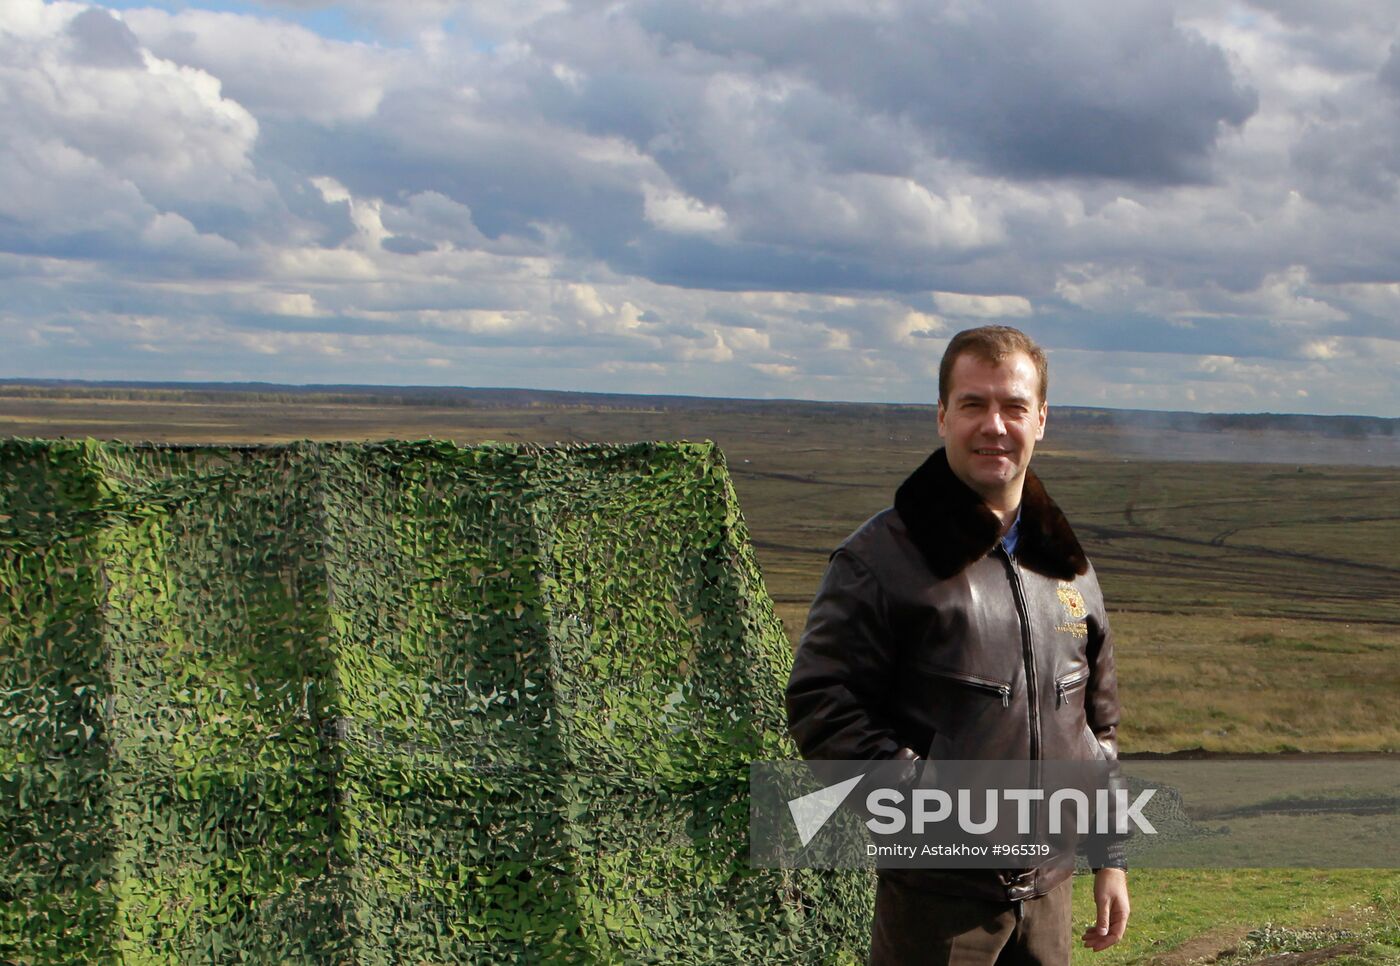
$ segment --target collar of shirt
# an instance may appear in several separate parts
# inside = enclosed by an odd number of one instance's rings
[[[1019,528],[1021,517],[1021,511],[1018,506],[1017,514],[1010,527],[1001,538],[1001,542],[1005,549],[1008,555],[1014,555],[1019,537]]]

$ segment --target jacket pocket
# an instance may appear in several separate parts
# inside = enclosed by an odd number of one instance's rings
[[[1001,734],[1008,724],[1012,694],[1011,683],[954,668],[940,667],[931,663],[913,666],[907,690],[912,701],[909,712],[932,739],[926,757],[933,759],[974,759],[980,757],[987,737]]]
[[[1086,666],[1057,677],[1055,681],[1056,707],[1063,705],[1068,699],[1068,695],[1085,687],[1090,675],[1090,669]]]
[[[961,671],[941,668],[930,668],[926,667],[921,669],[923,673],[954,682],[979,691],[998,697],[1003,708],[1010,706],[1011,688],[1009,684]]]

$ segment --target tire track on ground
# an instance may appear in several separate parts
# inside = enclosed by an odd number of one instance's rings
[[[1400,576],[1400,568],[1328,557],[1316,554],[1243,544],[1231,544],[1230,549],[1236,552],[1246,552],[1263,557],[1271,557],[1353,569],[1373,573]],[[1211,539],[1203,539],[1139,530],[1131,530],[1091,523],[1082,523],[1076,528],[1103,540],[1155,540],[1195,547],[1220,547]]]
[[[845,488],[882,489],[886,488],[883,484],[840,481],[828,480],[788,473],[737,468],[731,465],[729,470],[732,477],[747,478],[763,478],[803,484]]]

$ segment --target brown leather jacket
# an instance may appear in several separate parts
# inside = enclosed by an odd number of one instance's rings
[[[953,474],[939,449],[899,487],[894,506],[869,519],[837,548],[813,603],[787,688],[788,725],[803,756],[810,759],[884,759],[906,748],[933,759],[1060,759],[1116,758],[1119,714],[1112,642],[1101,593],[1092,569],[1064,516],[1032,473],[1026,473],[1016,553],[1009,557],[1000,543],[1000,523],[989,507]],[[1062,882],[1070,871],[1061,869],[899,872],[927,889],[1011,900],[1040,895]]]

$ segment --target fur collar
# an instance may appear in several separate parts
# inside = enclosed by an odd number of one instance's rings
[[[981,498],[954,475],[947,462],[945,450],[940,448],[906,479],[895,495],[895,509],[935,575],[946,580],[995,549],[1000,537],[1000,522]],[[1026,473],[1021,508],[1021,518],[1016,557],[1022,565],[1038,573],[1065,581],[1087,572],[1088,561],[1067,520],[1032,471]]]

